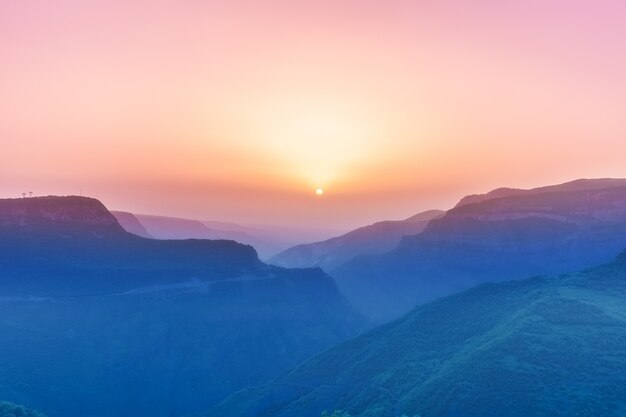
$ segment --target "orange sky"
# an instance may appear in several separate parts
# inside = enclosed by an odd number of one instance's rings
[[[620,1],[377,1],[132,1],[24,1],[0,2],[0,195],[10,197],[30,190],[40,194],[84,194],[100,198],[108,207],[148,213],[245,222],[318,226],[346,229],[376,220],[405,217],[428,208],[447,208],[463,195],[502,186],[528,187],[586,177],[626,177],[626,5]],[[325,189],[324,197],[315,197],[317,186]]]

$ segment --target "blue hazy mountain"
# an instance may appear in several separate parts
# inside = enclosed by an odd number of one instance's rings
[[[54,417],[75,416],[174,416],[205,409],[232,392],[271,378],[318,352],[362,331],[366,324],[338,291],[334,281],[319,269],[285,269],[261,263],[252,247],[229,241],[147,239],[125,232],[111,213],[97,200],[80,197],[45,197],[0,201],[0,399],[26,404]]]
[[[316,243],[298,245],[285,250],[267,261],[272,264],[287,267],[320,267],[329,272],[357,256],[383,253],[391,250],[397,246],[403,236],[416,234],[422,232],[431,220],[441,217],[445,212],[438,210],[430,210],[413,216],[407,219],[398,221],[383,221],[359,228],[340,236]]]
[[[375,320],[382,322],[398,317],[418,304],[465,289],[483,282],[518,279],[533,275],[562,273],[609,261],[626,246],[626,180],[585,180],[533,190],[502,190],[482,196],[467,198],[440,218],[430,222],[422,233],[404,237],[396,248],[384,254],[357,257],[332,272],[341,290],[356,307]]]
[[[267,259],[288,247],[293,245],[293,237],[289,238],[279,231],[274,230],[268,226],[251,226],[215,221],[205,221],[167,216],[159,216],[143,214],[136,214],[120,211],[111,211],[126,231],[141,236],[159,239],[190,239],[231,240],[253,246],[262,259]],[[146,229],[144,233],[139,229]]]
[[[404,414],[425,417],[460,417],[593,416],[618,417],[626,414],[626,253],[607,265],[552,278],[536,277],[523,280],[484,284],[418,307],[400,319],[380,327],[318,355],[266,385],[240,392],[213,409],[206,416],[255,417],[319,417],[322,410],[342,409],[356,417],[394,417]]]
[[[120,225],[128,232],[142,237],[149,238],[155,238],[147,230],[144,226],[134,214],[128,212],[118,211],[111,211]]]

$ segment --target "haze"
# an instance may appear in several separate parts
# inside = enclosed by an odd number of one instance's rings
[[[240,1],[216,2],[178,1],[24,1],[0,2],[0,195],[8,198],[31,190],[38,194],[82,194],[97,197],[113,209],[207,219],[347,229],[384,218],[403,218],[429,208],[447,208],[466,193],[487,191],[499,186],[531,187],[585,177],[626,177],[626,117],[626,3],[619,1],[472,1],[320,1],[316,2]],[[324,196],[316,196],[315,189],[324,188]]]

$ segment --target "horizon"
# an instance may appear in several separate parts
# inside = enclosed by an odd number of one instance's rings
[[[238,222],[233,220],[201,217],[191,217],[179,216],[168,213],[160,212],[140,212],[118,207],[112,207],[105,201],[95,196],[82,194],[44,194],[40,195],[36,194],[28,195],[28,192],[23,192],[18,195],[12,197],[8,196],[2,197],[0,199],[44,198],[49,197],[81,197],[94,199],[100,202],[111,212],[126,212],[135,215],[178,219],[193,220],[205,223],[212,223],[210,222],[229,224],[233,226],[243,226],[253,228],[257,227],[261,228],[265,227],[270,228],[284,229],[293,233],[311,231],[315,230],[319,232],[318,237],[323,240],[334,237],[338,234],[343,234],[354,230],[358,228],[371,225],[379,222],[390,221],[401,221],[406,220],[413,216],[430,211],[447,211],[451,209],[465,197],[476,195],[484,194],[501,189],[530,190],[547,186],[561,185],[580,181],[593,180],[591,181],[608,180],[626,180],[626,178],[612,177],[599,177],[597,178],[578,178],[556,183],[547,183],[529,187],[502,186],[479,192],[469,192],[460,196],[444,207],[433,207],[415,211],[404,217],[395,218],[389,217],[385,217],[373,220],[368,223],[357,224],[343,228],[322,228],[310,226],[295,225],[276,223],[256,223]],[[313,242],[312,237],[305,234],[302,236],[297,235],[291,236],[295,239],[302,237],[303,241],[299,243],[309,243]]]
[[[622,45],[626,30],[620,19],[626,5],[607,0],[592,5],[558,0],[511,3],[478,2],[469,8],[455,1],[415,4],[409,1],[379,2],[258,2],[243,0],[221,3],[82,2],[71,0],[58,4],[31,0],[0,4],[0,48],[3,59],[0,84],[7,101],[0,115],[0,134],[12,147],[0,157],[0,195],[18,195],[25,190],[41,194],[82,194],[96,196],[113,208],[139,213],[250,224],[267,224],[348,230],[383,219],[401,219],[424,210],[449,207],[465,194],[485,192],[498,187],[531,188],[578,178],[625,177],[626,126],[621,109],[626,108],[626,52]]]
[[[414,216],[432,211],[440,211],[445,212],[451,209],[465,197],[484,194],[502,189],[529,190],[550,186],[557,186],[582,181],[626,180],[626,178],[610,177],[597,178],[578,178],[556,183],[545,184],[529,187],[521,187],[505,186],[497,187],[481,192],[470,192],[460,196],[446,207],[432,207],[427,209],[416,211],[407,216],[399,218],[386,217],[344,228],[333,228],[283,224],[251,223],[231,221],[227,219],[213,219],[178,216],[167,213],[152,213],[138,212],[109,206],[107,202],[94,196],[79,194],[72,194],[64,195],[56,194],[40,195],[34,194],[30,195],[26,192],[21,192],[20,196],[0,198],[0,199],[19,199],[57,197],[81,197],[94,199],[103,204],[109,212],[125,212],[134,215],[152,217],[199,221],[212,230],[210,223],[223,223],[224,226],[228,225],[236,227],[241,226],[267,232],[271,230],[284,233],[283,238],[287,242],[291,242],[292,245],[307,244],[324,241],[346,234],[360,228],[387,221],[402,221]]]

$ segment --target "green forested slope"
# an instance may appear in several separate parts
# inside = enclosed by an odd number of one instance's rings
[[[611,264],[556,278],[533,278],[521,281],[482,285],[457,295],[441,299],[417,308],[403,318],[361,336],[317,356],[268,385],[242,392],[211,411],[209,415],[247,416],[318,417],[323,409],[342,409],[354,416],[391,417],[404,413],[426,417],[455,416],[621,416],[626,414],[626,255]]]

